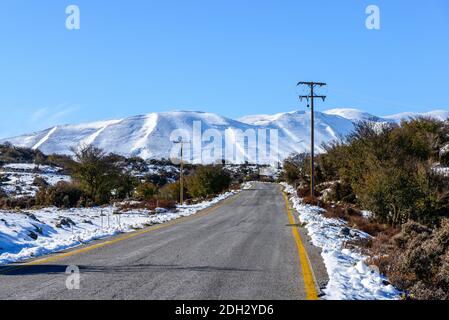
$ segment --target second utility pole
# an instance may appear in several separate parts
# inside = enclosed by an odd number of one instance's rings
[[[188,142],[183,141],[182,138],[177,141],[174,141],[175,144],[179,144],[181,145],[180,160],[180,204],[183,205],[184,201],[184,178],[183,180],[184,172],[184,144],[186,144],[190,143],[190,141]]]
[[[310,174],[311,178],[310,179],[310,193],[313,200],[315,196],[315,169],[314,158],[315,154],[314,123],[314,99],[317,98],[321,99],[325,102],[326,96],[320,95],[315,95],[314,91],[315,87],[321,87],[326,86],[326,83],[314,82],[300,82],[296,85],[300,86],[301,85],[308,86],[310,89],[310,95],[303,95],[299,96],[300,100],[307,99],[308,103],[310,100],[311,116],[311,154],[310,165],[311,169]]]

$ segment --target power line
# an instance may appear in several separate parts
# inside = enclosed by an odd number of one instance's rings
[[[326,83],[318,82],[298,82],[297,86],[307,86],[310,90],[310,95],[300,95],[299,97],[302,102],[305,98],[309,102],[308,107],[310,106],[311,110],[311,149],[310,156],[311,154],[310,164],[311,168],[310,177],[311,175],[310,184],[310,193],[313,200],[315,193],[315,165],[314,161],[315,161],[314,157],[315,151],[314,124],[314,99],[316,98],[321,99],[325,102],[326,96],[322,95],[315,95],[314,91],[316,87],[323,87],[327,85]]]

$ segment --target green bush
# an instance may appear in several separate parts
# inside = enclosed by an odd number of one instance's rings
[[[167,184],[159,190],[158,197],[159,198],[165,200],[169,200],[178,202],[180,199],[180,184],[178,180],[177,182],[173,183]],[[184,195],[187,196],[185,192]],[[184,191],[186,191],[185,187]]]
[[[400,125],[388,125],[374,128],[371,124],[361,123],[349,137],[345,144],[332,144],[326,147],[326,153],[317,157],[317,173],[318,179],[331,180],[339,180],[345,190],[334,190],[334,200],[355,201],[364,208],[372,211],[380,222],[385,222],[396,225],[400,225],[411,219],[428,224],[433,224],[443,215],[448,208],[449,180],[434,174],[432,167],[441,157],[441,150],[447,143],[449,139],[449,125],[443,122],[427,119],[417,119],[405,122]]]
[[[283,169],[282,173],[283,177],[288,183],[293,184],[300,182],[301,183],[309,183],[310,179],[309,173],[310,169],[310,156],[307,154],[296,154],[291,156],[284,160],[283,165]]]
[[[231,182],[231,178],[228,172],[223,170],[221,166],[201,166],[195,170],[194,174],[188,177],[187,182],[187,189],[188,193],[191,197],[198,198],[203,198],[220,193],[228,188]]]
[[[136,185],[138,185],[138,180],[130,174],[123,170],[117,173],[115,177],[111,177],[112,194],[116,200],[121,200],[131,198],[133,195]]]
[[[0,163],[30,163],[43,164],[46,158],[41,151],[27,148],[16,147],[9,143],[5,143],[0,145]]]
[[[54,186],[47,188],[41,188],[36,195],[36,205],[45,206],[54,206],[64,208],[69,208],[77,206],[82,199],[83,195],[83,191],[80,186],[76,183],[67,182],[61,181]]]
[[[140,200],[149,200],[154,199],[156,195],[157,197],[158,191],[158,187],[152,183],[148,182],[144,182],[139,184],[136,188],[135,193],[136,198]]]
[[[348,203],[354,203],[356,199],[354,193],[350,184],[346,183],[338,182],[338,181],[331,186],[331,190],[329,194],[329,200],[336,202],[338,202],[342,201]]]
[[[91,201],[96,204],[104,204],[109,202],[114,193],[117,194],[117,188],[123,186],[120,182],[122,172],[117,164],[118,158],[113,155],[108,155],[102,150],[93,146],[89,146],[78,149],[71,149],[75,156],[75,161],[72,165],[71,171],[75,180],[89,199]],[[125,193],[130,190],[125,190],[124,193]]]

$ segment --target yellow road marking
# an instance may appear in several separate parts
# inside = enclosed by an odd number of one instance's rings
[[[45,263],[52,262],[68,257],[76,255],[99,248],[115,244],[147,233],[174,225],[200,217],[204,216],[227,204],[234,202],[242,193],[241,192],[211,207],[205,209],[196,214],[176,219],[169,222],[165,223],[121,236],[115,239],[91,245],[78,249],[73,250],[69,252],[57,254],[49,257],[35,260],[5,269],[0,272],[0,274],[3,274],[30,266],[41,265]]]
[[[307,300],[318,300],[318,294],[315,282],[314,277],[310,263],[306,250],[303,244],[299,233],[297,227],[292,227],[292,231],[296,244],[300,261],[303,277]],[[289,219],[290,225],[295,225],[295,220],[291,211],[288,198],[284,191],[282,191]]]

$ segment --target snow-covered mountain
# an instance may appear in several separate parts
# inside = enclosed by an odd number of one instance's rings
[[[425,113],[407,112],[402,113],[383,117],[384,119],[391,120],[397,122],[399,122],[403,120],[407,120],[412,119],[418,117],[427,117],[432,118],[443,121],[449,119],[449,111],[443,110],[436,110],[429,112]]]
[[[393,122],[395,121],[389,119],[375,116],[357,109],[352,109],[348,108],[344,109],[343,108],[339,109],[333,109],[323,112],[329,115],[333,115],[340,116],[346,119],[356,122],[364,121],[377,122]]]
[[[266,146],[256,143],[249,147],[245,142],[253,138],[259,142],[265,139],[268,146],[276,147],[274,138],[278,137],[278,154],[270,154],[263,162],[273,162],[281,160],[295,152],[307,152],[310,147],[310,111],[297,111],[272,115],[258,115],[248,116],[235,120],[211,113],[188,111],[175,111],[172,112],[153,113],[121,119],[73,125],[61,125],[31,134],[0,140],[0,143],[9,142],[17,146],[38,149],[45,153],[71,154],[71,148],[91,144],[107,151],[129,156],[139,156],[146,159],[170,158],[174,146],[173,141],[182,136],[184,141],[194,141],[186,146],[187,158],[194,158],[195,152],[211,154],[207,162],[218,161],[224,158],[231,162],[235,162],[228,157],[227,149],[230,145],[235,154],[246,155],[245,161],[262,163],[260,155]],[[442,119],[449,119],[449,111],[440,110],[424,114],[409,113],[391,116],[379,117],[354,109],[334,109],[324,112],[316,112],[315,136],[317,152],[322,152],[321,144],[344,138],[353,130],[356,123],[362,121],[370,121],[376,123],[389,123],[422,115]],[[217,146],[221,146],[218,153]],[[241,133],[246,132],[246,136]]]

